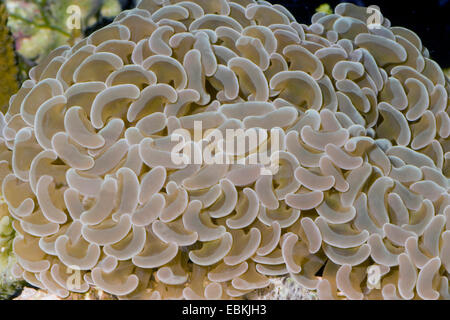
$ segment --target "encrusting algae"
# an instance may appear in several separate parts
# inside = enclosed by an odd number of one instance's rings
[[[1,78],[0,87],[0,111],[5,112],[10,98],[18,89],[17,77],[18,71],[14,50],[13,39],[7,26],[8,16],[5,4],[0,1],[0,43],[2,44],[0,47],[0,80]]]
[[[2,197],[0,199],[0,299],[9,299],[19,294],[23,287],[25,281],[18,281],[12,276],[11,272],[12,266],[17,262],[12,248],[13,240],[15,236],[15,232],[12,227],[12,219],[7,214],[8,211],[7,206]]]

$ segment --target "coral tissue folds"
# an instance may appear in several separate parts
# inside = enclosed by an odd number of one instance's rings
[[[249,0],[205,0],[185,1],[142,0],[135,9],[121,13],[114,22],[71,47],[59,47],[30,72],[30,78],[12,98],[2,124],[0,172],[3,192],[18,235],[13,243],[17,261],[14,275],[64,298],[72,291],[83,292],[94,286],[122,298],[144,298],[229,299],[269,286],[271,277],[289,275],[306,288],[317,290],[321,299],[449,299],[450,254],[449,139],[449,83],[416,34],[402,27],[391,27],[389,20],[382,18],[379,28],[368,28],[366,8],[341,3],[332,14],[314,14],[311,25],[300,24],[283,6]],[[199,164],[177,165],[170,161],[173,144],[169,136],[178,128],[193,130],[194,121],[201,121],[204,133],[209,129],[263,128],[278,131],[280,167],[275,175],[261,175],[258,165],[230,164]]]

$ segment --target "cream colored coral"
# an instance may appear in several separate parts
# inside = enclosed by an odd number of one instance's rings
[[[70,291],[83,292],[94,286],[122,298],[159,299],[233,299],[270,284],[269,278],[288,274],[305,288],[316,290],[321,299],[449,299],[450,254],[449,137],[449,82],[412,30],[392,26],[384,17],[379,28],[367,28],[367,9],[348,4],[339,4],[333,14],[316,13],[310,26],[298,23],[282,6],[250,0],[206,0],[184,1],[142,0],[136,9],[122,12],[111,25],[99,30],[73,47],[60,47],[30,73],[30,78],[12,99],[2,124],[1,163],[2,190],[18,235],[13,244],[17,260],[14,275],[64,298]],[[194,121],[201,121],[204,129],[274,129],[280,138],[280,170],[273,176],[260,174],[261,166],[240,164],[174,164],[172,134],[179,127],[193,132]],[[368,269],[377,266],[380,280],[379,286],[369,286]],[[246,157],[253,158],[255,150],[247,150]],[[266,143],[275,143],[271,132]]]

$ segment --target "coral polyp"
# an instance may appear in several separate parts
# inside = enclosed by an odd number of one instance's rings
[[[0,168],[3,194],[17,235],[12,246],[17,259],[13,275],[61,297],[95,287],[124,299],[236,299],[270,285],[270,278],[289,276],[305,288],[316,291],[319,299],[449,299],[450,247],[449,147],[449,81],[413,31],[392,25],[376,7],[371,10],[346,3],[338,5],[331,15],[321,11],[313,16],[311,25],[302,24],[283,6],[252,0],[206,0],[184,1],[141,0],[136,9],[121,12],[112,23],[72,46],[59,47],[30,72],[30,77],[12,98],[3,120]],[[186,149],[204,152],[205,138],[213,132],[256,129],[267,133],[255,148],[221,154],[241,161],[218,163],[174,163],[174,138],[179,129],[192,134],[200,122],[202,139],[183,140]],[[253,163],[263,146],[271,146],[269,158],[278,157],[278,171],[263,175],[263,164]],[[373,10],[378,13],[378,25],[368,24]]]

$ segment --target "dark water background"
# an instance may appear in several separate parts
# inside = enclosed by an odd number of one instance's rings
[[[332,9],[341,2],[350,2],[361,6],[378,5],[383,15],[391,21],[392,26],[400,26],[408,28],[418,34],[421,39],[424,46],[428,48],[431,58],[437,62],[443,68],[450,68],[450,0],[398,1],[400,0],[349,0],[345,1],[333,0],[268,0],[269,2],[282,4],[295,16],[298,22],[308,24],[312,23],[310,19],[318,6],[324,3],[328,3]]]

